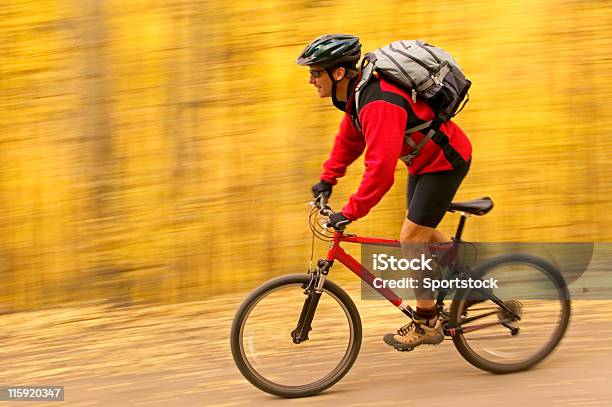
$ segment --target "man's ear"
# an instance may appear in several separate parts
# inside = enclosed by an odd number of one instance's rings
[[[340,67],[333,71],[333,73],[334,79],[337,81],[341,81],[345,76],[346,75],[346,71],[344,67]]]

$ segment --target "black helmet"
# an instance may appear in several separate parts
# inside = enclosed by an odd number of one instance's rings
[[[358,37],[352,35],[340,34],[327,34],[319,37],[306,47],[298,58],[296,62],[300,65],[304,66],[317,65],[327,68],[338,65],[355,65],[360,58],[361,48],[361,44]]]

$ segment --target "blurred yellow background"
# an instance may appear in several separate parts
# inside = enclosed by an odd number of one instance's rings
[[[612,6],[602,1],[303,1],[124,1],[110,0],[52,1],[9,1],[0,5],[0,126],[2,130],[0,154],[0,313],[78,301],[107,301],[119,304],[186,301],[250,287],[276,274],[306,271],[310,254],[310,234],[306,221],[309,191],[326,159],[341,116],[328,99],[321,101],[308,81],[307,71],[293,62],[306,44],[322,33],[341,32],[359,35],[366,51],[398,39],[422,38],[451,52],[473,82],[470,102],[456,120],[475,145],[472,169],[455,199],[459,200],[491,195],[497,206],[488,216],[468,221],[465,238],[474,241],[612,241],[612,139],[609,134],[612,127]],[[403,218],[406,169],[399,163],[395,186],[369,216],[351,226],[351,232],[396,238]],[[339,209],[358,185],[363,167],[359,160],[334,191],[332,206]],[[449,215],[441,225],[450,234],[457,219]]]

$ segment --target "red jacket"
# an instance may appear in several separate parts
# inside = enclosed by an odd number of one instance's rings
[[[354,98],[352,92],[347,103],[347,111],[341,123],[329,158],[325,163],[320,179],[335,185],[338,178],[344,176],[348,166],[356,160],[365,150],[365,171],[360,186],[342,209],[342,213],[350,220],[356,220],[365,216],[382,198],[394,183],[394,176],[397,160],[412,151],[411,146],[404,142],[405,130],[416,125],[433,119],[434,114],[427,104],[419,100],[414,104],[407,92],[382,78],[372,77],[366,86],[361,91],[359,100],[360,108],[358,115],[363,134],[357,128],[353,122]],[[467,137],[454,122],[450,121],[443,124],[439,133],[423,147],[408,169],[413,175],[450,170],[459,166],[471,157],[471,145]],[[418,132],[411,136],[417,145],[425,135]]]

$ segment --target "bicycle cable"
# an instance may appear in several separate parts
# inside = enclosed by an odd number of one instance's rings
[[[311,245],[311,253],[309,265],[309,273],[312,274],[313,272],[312,266],[314,254],[314,248],[315,238],[314,234],[312,234]]]
[[[317,215],[319,211],[318,207],[313,207],[308,217],[309,221],[309,225],[310,229],[313,234],[313,241],[315,237],[322,241],[329,242],[333,241],[333,237],[325,234],[317,229],[317,225],[319,225]]]

